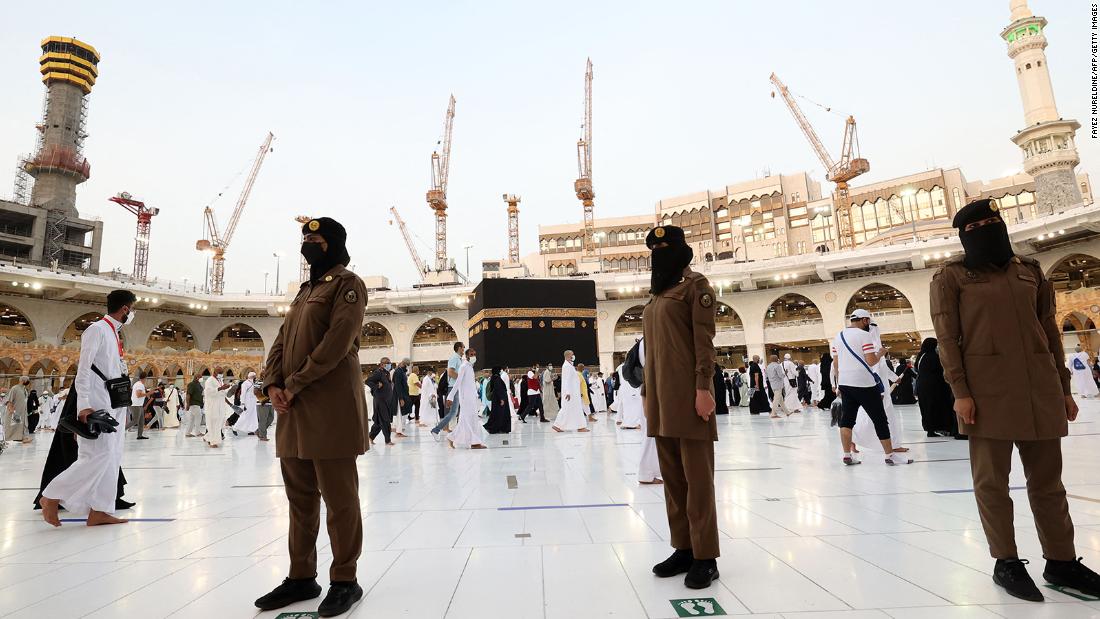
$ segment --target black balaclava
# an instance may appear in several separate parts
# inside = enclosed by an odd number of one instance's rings
[[[958,211],[952,221],[952,225],[959,230],[959,237],[964,249],[964,265],[970,268],[978,268],[993,265],[1004,267],[1015,254],[1007,231],[1007,227],[1003,221],[987,224],[969,231],[964,230],[968,224],[999,216],[999,208],[996,202],[990,199],[982,199],[970,203]]]
[[[311,220],[303,225],[302,234],[318,234],[324,238],[328,245],[327,251],[321,248],[321,243],[302,242],[301,253],[310,266],[310,282],[315,283],[326,273],[339,264],[345,266],[351,262],[346,247],[347,234],[345,228],[338,222],[326,216]]]
[[[693,248],[681,242],[653,249],[651,255],[651,294],[659,294],[677,284],[682,279],[684,270],[690,263],[693,257]]]
[[[985,225],[970,231],[960,230],[959,237],[965,251],[964,264],[968,267],[972,268],[990,265],[1004,266],[1015,254],[1007,230],[1007,226],[1002,222]]]

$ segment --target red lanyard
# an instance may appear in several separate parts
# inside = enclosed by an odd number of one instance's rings
[[[118,346],[118,350],[120,358],[124,357],[124,350],[117,332],[113,324],[105,316],[100,320],[107,322],[116,340]]]

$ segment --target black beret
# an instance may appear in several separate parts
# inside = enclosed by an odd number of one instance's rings
[[[312,219],[305,223],[302,228],[302,234],[304,235],[312,233],[319,234],[327,240],[336,240],[342,243],[346,241],[347,235],[345,228],[340,223],[333,219],[328,217],[322,217],[320,218]]]
[[[661,242],[665,242],[669,244],[683,244],[685,241],[685,235],[682,228],[675,226],[658,226],[651,230],[648,234],[645,241],[648,249],[653,249],[654,245]]]
[[[982,199],[971,202],[958,211],[952,221],[952,227],[963,230],[968,224],[995,216],[999,216],[999,208],[996,202],[991,199]]]

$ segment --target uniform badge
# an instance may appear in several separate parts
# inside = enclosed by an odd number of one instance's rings
[[[326,282],[330,282],[333,280],[333,276],[329,275],[324,278],[325,283]]]
[[[997,213],[998,212],[1000,208],[997,202],[993,201],[991,201],[988,206],[989,210],[995,213]]]
[[[977,275],[972,271],[967,270],[966,274],[967,278],[972,279],[976,279]]]
[[[710,308],[713,304],[713,296],[709,293],[704,293],[699,300],[701,306],[705,308]]]
[[[355,303],[358,298],[357,292],[354,290],[348,290],[344,296],[346,302],[351,303]]]
[[[659,227],[654,230],[654,236],[659,239],[659,238],[663,238],[665,235],[665,231],[663,227]]]
[[[308,228],[311,232],[315,232],[319,230],[321,223],[317,220],[311,220],[308,224]]]

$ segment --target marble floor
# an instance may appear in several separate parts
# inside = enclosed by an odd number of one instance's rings
[[[602,414],[592,434],[554,434],[545,423],[521,425],[510,435],[491,436],[488,451],[454,451],[432,440],[425,428],[393,447],[378,447],[359,459],[365,540],[358,578],[366,593],[350,617],[475,618],[678,617],[672,600],[712,597],[727,615],[825,619],[1083,618],[1100,616],[1100,604],[1045,588],[1046,604],[1021,603],[992,585],[990,560],[973,501],[965,442],[924,436],[915,407],[903,407],[904,438],[917,462],[909,467],[888,467],[866,452],[863,466],[842,467],[836,434],[821,411],[776,421],[740,410],[720,420],[716,480],[722,549],[720,581],[703,593],[684,589],[681,579],[657,580],[649,568],[670,552],[661,488],[635,483],[640,433],[620,430]],[[30,508],[51,436],[39,435],[32,446],[12,445],[0,457],[0,616],[47,618],[87,617],[274,618],[278,613],[258,613],[251,602],[280,582],[286,572],[287,507],[272,443],[233,437],[217,452],[170,429],[140,443],[128,435],[124,460],[128,498],[139,503],[128,525],[91,528],[68,522],[59,530],[46,526]],[[1096,569],[1100,559],[1100,402],[1088,401],[1064,444],[1065,474],[1081,557]],[[1042,560],[1024,491],[1015,490],[1018,542],[1036,580],[1041,583]],[[320,544],[321,583],[327,586],[328,540],[322,529]],[[686,616],[708,616],[705,605],[688,605]],[[1011,486],[1025,485],[1017,462]],[[315,611],[315,601],[282,611]]]

